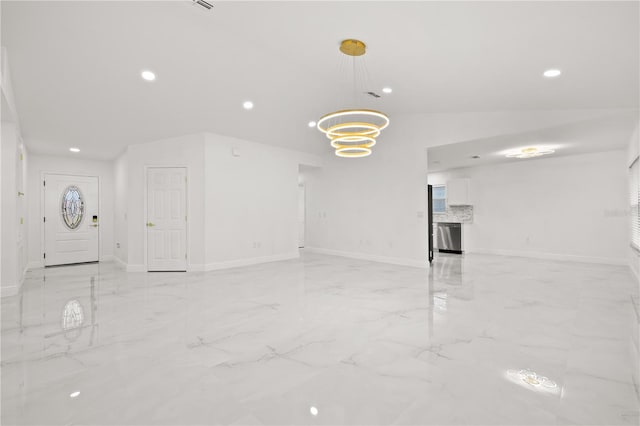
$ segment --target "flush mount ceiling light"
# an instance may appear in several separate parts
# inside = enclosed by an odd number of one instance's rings
[[[149,81],[154,81],[156,78],[155,74],[153,72],[146,70],[141,72],[141,76],[144,80]]]
[[[75,147],[71,147],[70,149],[69,147],[69,151],[76,153],[80,152],[80,149]]]
[[[548,69],[543,73],[544,77],[551,78],[557,77],[561,75],[562,74],[561,70],[557,69]]]
[[[523,159],[537,157],[544,155],[551,154],[555,152],[555,150],[549,148],[543,147],[529,147],[506,152],[505,156],[509,158],[518,158]]]
[[[308,124],[309,127],[311,128],[316,127],[317,124],[316,121],[310,121]]]
[[[253,109],[254,105],[253,102],[249,101],[247,101],[243,103],[243,108],[247,110],[249,110]]]
[[[316,125],[318,129],[326,135],[335,151],[336,155],[342,157],[365,157],[372,153],[371,149],[376,143],[376,138],[380,135],[381,131],[389,125],[389,118],[383,113],[375,110],[354,108],[336,111],[325,115],[318,120]],[[358,91],[356,83],[356,57],[363,56],[366,52],[366,45],[361,41],[353,39],[348,39],[341,42],[340,51],[344,54],[353,58],[354,82],[354,103],[355,105]]]
[[[384,87],[382,90],[385,94],[389,94],[393,92],[392,88],[388,87]]]

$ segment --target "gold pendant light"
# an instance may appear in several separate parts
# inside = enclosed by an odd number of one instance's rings
[[[369,156],[372,152],[371,148],[376,144],[376,138],[380,135],[381,131],[389,125],[389,118],[383,112],[367,109],[345,109],[326,114],[317,121],[317,128],[327,136],[337,156],[352,158]],[[354,69],[355,67],[355,57],[364,55],[366,51],[366,45],[360,40],[348,39],[341,42],[340,51],[345,54],[354,58]]]

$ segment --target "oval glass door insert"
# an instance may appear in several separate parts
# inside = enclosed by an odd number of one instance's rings
[[[71,230],[75,230],[79,226],[83,219],[84,215],[84,201],[81,192],[77,186],[72,185],[65,189],[62,196],[61,213],[64,224]]]

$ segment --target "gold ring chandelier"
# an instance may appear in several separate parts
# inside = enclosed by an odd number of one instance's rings
[[[350,158],[359,157],[366,157],[372,153],[371,149],[376,143],[376,139],[389,124],[389,118],[382,112],[369,109],[346,109],[326,114],[317,121],[317,128],[327,136],[337,156]],[[366,48],[365,44],[358,40],[348,39],[341,42],[340,51],[349,56],[355,57],[364,55]]]

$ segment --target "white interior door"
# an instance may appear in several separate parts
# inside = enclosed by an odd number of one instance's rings
[[[99,261],[99,190],[98,177],[45,174],[44,179],[44,220],[45,251],[44,256],[45,266]]]
[[[186,255],[186,168],[174,167],[165,167],[161,168],[148,168],[147,173],[147,267],[148,271],[186,271],[187,262]]]

